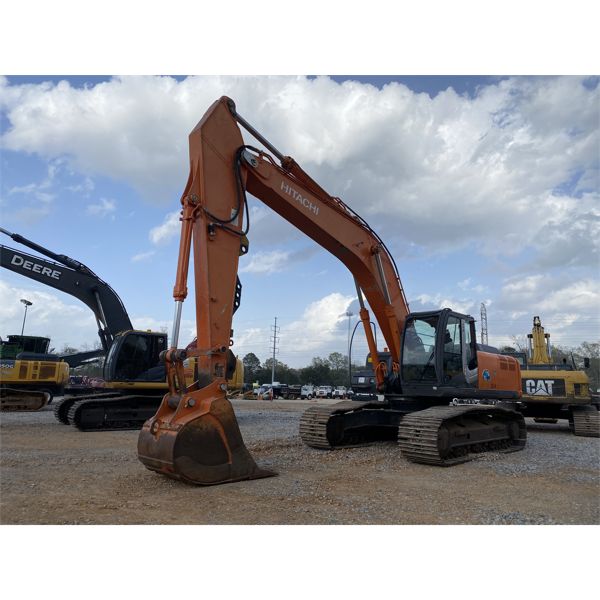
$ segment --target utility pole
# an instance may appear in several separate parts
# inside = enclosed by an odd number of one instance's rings
[[[481,305],[481,309],[480,313],[481,317],[481,343],[488,346],[488,334],[487,317],[486,306],[482,301]]]
[[[348,363],[348,367],[349,387],[352,384],[351,379],[351,374],[350,351],[350,332],[351,318],[354,314],[348,309],[345,314],[348,318],[348,330],[347,349]]]
[[[274,325],[272,328],[273,333],[271,337],[272,345],[272,379],[271,384],[273,385],[275,381],[275,374],[276,354],[278,349],[277,346],[279,339],[278,333],[280,329],[277,325],[277,317],[275,317],[274,321]]]

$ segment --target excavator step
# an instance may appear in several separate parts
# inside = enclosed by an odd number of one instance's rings
[[[477,405],[463,406],[439,406],[411,413],[404,417],[398,429],[398,441],[404,456],[412,462],[443,466],[450,466],[471,460],[474,454],[491,451],[507,452],[521,450],[526,444],[526,428],[524,418],[518,412],[498,407]]]

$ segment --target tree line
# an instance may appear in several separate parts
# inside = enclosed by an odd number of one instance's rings
[[[338,352],[332,352],[327,358],[313,357],[310,365],[300,368],[293,368],[275,359],[275,381],[290,385],[299,384],[329,385],[336,386],[349,386],[348,357]],[[250,352],[244,356],[242,360],[244,367],[244,383],[270,383],[272,376],[273,358],[269,358],[262,363],[254,353]],[[352,364],[352,371],[364,369],[364,365]]]
[[[279,361],[275,360],[275,381],[290,384],[305,384],[312,383],[316,385],[349,385],[348,368],[348,357],[338,352],[332,352],[327,358],[317,357],[313,358],[310,365],[300,368],[292,368]],[[594,392],[600,389],[600,342],[584,342],[578,346],[574,347],[553,345],[551,349],[552,362],[559,364],[564,363],[585,372],[589,379],[590,391]],[[263,364],[254,353],[248,353],[243,358],[245,383],[271,383],[273,359],[269,358]],[[526,347],[515,339],[514,346],[505,346],[500,349],[501,352],[526,351]],[[352,372],[364,369],[365,365],[352,364]],[[586,357],[589,361],[589,366],[586,366]]]

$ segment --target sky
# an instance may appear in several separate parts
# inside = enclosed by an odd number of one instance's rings
[[[119,293],[136,328],[171,331],[172,297],[179,238],[179,199],[188,175],[187,136],[211,103],[224,94],[234,98],[239,113],[279,149],[292,157],[332,195],[341,197],[377,231],[395,257],[412,312],[447,306],[480,319],[481,304],[485,302],[490,344],[505,345],[524,340],[538,314],[553,343],[570,346],[600,339],[598,258],[599,186],[599,77],[587,76],[315,76],[10,76],[0,78],[1,124],[1,226],[86,264]],[[243,303],[234,318],[234,350],[240,357],[252,351],[263,361],[271,356],[274,318],[280,328],[277,359],[295,368],[309,364],[312,357],[347,351],[348,330],[356,325],[358,309],[352,276],[341,263],[255,199],[251,199],[250,253],[239,261]],[[26,333],[51,337],[53,347],[91,347],[97,339],[94,315],[76,299],[4,270],[0,277],[0,335],[20,333],[24,314],[21,297],[33,302],[27,313]],[[182,344],[195,336],[193,295],[184,304]],[[351,351],[354,361],[363,362],[367,345],[359,328]],[[8,237],[1,235],[3,245],[17,247]]]
[[[187,176],[187,135],[211,102],[225,92],[233,96],[241,114],[335,195],[339,195],[379,232],[395,256],[412,310],[450,305],[478,316],[480,302],[486,301],[490,342],[503,343],[530,330],[532,315],[539,314],[555,342],[572,345],[598,337],[598,81],[587,77],[555,78],[555,74],[598,74],[597,7],[587,0],[524,3],[520,0],[399,3],[304,0],[301,11],[280,1],[209,3],[147,0],[143,5],[105,0],[100,4],[34,0],[26,3],[5,3],[0,41],[0,90],[0,225],[86,263],[118,291],[137,327],[170,328],[177,245],[173,219]],[[338,315],[355,306],[352,279],[339,264],[254,202],[250,254],[243,258],[243,303],[234,320],[237,351],[254,351],[264,361],[274,316],[281,327],[280,359],[297,366],[334,350],[345,351],[348,322]],[[95,343],[95,325],[89,311],[72,299],[7,272],[0,272],[0,335],[21,332],[24,296],[34,301],[27,317],[26,333],[49,334],[57,347]],[[433,544],[456,543],[455,528],[403,529],[400,546],[395,528],[353,529],[351,535],[390,550],[377,557],[381,567],[410,564],[403,586],[417,588],[429,574],[419,557]],[[288,567],[309,556],[333,564],[342,553],[330,553],[330,530],[308,531],[306,545],[286,527],[278,540],[262,527],[259,540],[252,530],[247,547],[268,558],[278,595]],[[526,535],[530,561],[540,570],[549,547],[588,543],[583,528],[511,530],[510,542],[495,529],[459,528],[465,551],[493,539],[494,548],[510,552],[516,535]],[[201,530],[218,561],[208,559],[211,570],[230,578],[230,563],[220,556],[246,544],[241,528]],[[68,533],[33,527],[12,536],[11,549],[22,543],[54,552]],[[140,528],[130,542],[125,531],[112,528],[104,545],[96,534],[84,557],[113,552],[116,535],[130,562],[139,547]],[[239,78],[238,74],[320,74],[322,78]],[[179,74],[176,78],[111,78],[110,74]],[[554,579],[543,594],[555,598],[567,592]],[[184,314],[188,337],[194,330],[189,298]],[[161,533],[173,543],[173,529],[151,530],[152,541]],[[178,549],[187,550],[187,531],[179,530]],[[286,544],[285,565],[271,549]],[[323,557],[313,542],[317,533],[323,534]],[[455,565],[435,567],[452,577]],[[208,75],[187,81],[185,73]],[[248,596],[247,576],[239,590]],[[524,590],[529,580],[516,575]],[[118,579],[123,590],[130,580]]]

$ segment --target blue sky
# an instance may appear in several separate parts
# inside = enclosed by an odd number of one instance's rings
[[[235,99],[239,112],[282,151],[293,156],[330,194],[340,196],[378,231],[395,257],[412,311],[449,306],[479,318],[480,302],[486,302],[490,342],[504,345],[529,332],[533,315],[540,315],[554,342],[571,346],[599,339],[598,227],[599,111],[598,77],[362,76],[304,77],[162,77],[56,76],[4,78],[0,86],[2,147],[0,201],[2,227],[87,264],[119,293],[136,327],[171,330],[172,294],[178,249],[176,214],[187,177],[187,135],[213,100],[226,93]],[[250,254],[241,260],[242,305],[234,319],[236,350],[242,356],[251,350],[263,361],[269,356],[270,328],[276,315],[281,328],[279,360],[296,367],[334,351],[346,352],[348,319],[342,316],[347,309],[357,313],[353,278],[340,263],[257,201],[251,200]],[[58,350],[65,344],[77,347],[94,344],[97,337],[92,313],[72,298],[5,271],[0,276],[2,335],[20,332],[23,313],[20,297],[32,299],[25,332],[51,336]],[[183,343],[193,336],[193,300],[191,296],[184,307]],[[352,356],[361,361],[367,348],[359,335]],[[15,246],[7,237],[0,243]]]

